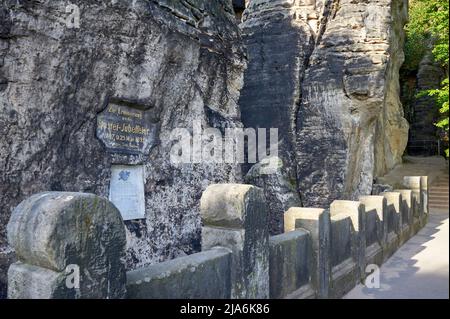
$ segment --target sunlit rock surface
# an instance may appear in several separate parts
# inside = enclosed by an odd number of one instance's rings
[[[243,122],[248,127],[280,127],[280,156],[286,164],[287,176],[296,176],[298,188],[305,206],[326,206],[336,199],[356,199],[358,195],[370,193],[374,177],[383,175],[400,161],[406,145],[408,128],[399,99],[398,71],[403,61],[402,49],[404,40],[403,26],[407,18],[407,3],[403,0],[362,1],[346,0],[321,1],[309,0],[288,1],[253,0],[244,14],[242,26],[244,40],[248,48],[249,63],[240,100]]]

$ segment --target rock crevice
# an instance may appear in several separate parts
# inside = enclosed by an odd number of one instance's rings
[[[245,76],[245,82],[240,101],[243,124],[249,127],[278,127],[283,129],[280,133],[280,157],[283,161],[288,176],[294,177],[304,205],[318,207],[329,205],[334,199],[356,199],[359,195],[371,192],[374,178],[383,175],[399,163],[406,145],[408,128],[399,99],[399,85],[398,72],[403,61],[404,25],[407,20],[407,3],[403,0],[366,1],[334,0],[281,0],[277,1],[253,0],[246,10],[241,28],[248,51],[249,64]]]

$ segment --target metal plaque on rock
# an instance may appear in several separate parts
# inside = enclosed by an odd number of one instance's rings
[[[135,155],[142,154],[147,156],[152,147],[156,144],[158,128],[158,124],[154,123],[149,111],[137,109],[125,105],[113,104],[109,104],[108,107],[97,116],[97,128],[96,135],[105,145],[108,151]]]

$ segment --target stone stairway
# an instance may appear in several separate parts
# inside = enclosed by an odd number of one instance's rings
[[[430,188],[429,199],[429,207],[431,211],[449,211],[449,175],[444,175],[437,178],[432,184]]]

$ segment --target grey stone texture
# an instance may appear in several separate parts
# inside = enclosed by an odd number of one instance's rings
[[[207,163],[175,165],[170,162],[169,156],[172,145],[170,134],[174,128],[186,128],[192,132],[193,121],[198,120],[203,127],[241,127],[237,102],[243,82],[243,71],[246,64],[245,54],[230,0],[191,0],[171,1],[165,0],[69,1],[80,8],[80,28],[70,28],[66,22],[71,15],[66,12],[67,0],[26,1],[5,0],[0,2],[0,133],[3,137],[0,142],[0,247],[6,246],[6,224],[14,207],[27,197],[42,191],[65,191],[86,192],[107,197],[110,179],[110,169],[113,164],[144,164],[145,170],[146,219],[127,223],[127,270],[200,251],[201,218],[199,212],[199,201],[202,191],[211,183],[241,181],[241,173],[238,165],[214,164]],[[148,156],[110,153],[96,137],[96,116],[110,104],[118,104],[144,110],[160,128]]]
[[[313,266],[311,238],[308,231],[299,229],[297,230],[271,237],[269,241],[270,249],[270,260],[269,264],[270,274],[270,299],[277,299],[288,298],[297,299],[308,299],[316,297],[316,293],[310,282],[312,266]]]
[[[402,202],[402,195],[397,192],[385,192],[381,194],[386,200],[386,223],[387,225],[386,230],[387,232],[385,245],[383,249],[383,261],[384,261],[391,257],[394,252],[400,245],[401,240],[402,220],[401,210]]]
[[[365,264],[376,264],[380,266],[383,262],[383,251],[387,242],[388,229],[387,200],[382,196],[360,196],[359,201],[365,206],[365,231],[366,249]]]
[[[274,235],[281,234],[284,229],[284,214],[290,207],[301,207],[301,200],[296,188],[295,180],[289,179],[285,172],[285,166],[280,158],[269,157],[261,161],[253,166],[246,175],[244,180],[248,183],[254,185],[263,189],[266,202],[268,206],[270,214],[269,219],[269,234]],[[275,171],[267,171],[268,164],[277,162],[277,167]]]
[[[280,127],[280,157],[285,165],[284,170],[289,179],[296,183],[304,206],[327,207],[334,199],[354,199],[371,193],[374,178],[382,175],[399,163],[407,142],[408,123],[403,117],[403,112],[399,98],[399,85],[398,72],[403,60],[404,25],[407,20],[407,0],[356,1],[352,0],[252,0],[244,13],[241,27],[248,50],[249,62],[239,102],[242,113],[242,121],[246,127]]]
[[[331,279],[330,242],[330,231],[331,223],[329,210],[317,208],[306,208],[292,207],[285,213],[284,220],[285,232],[291,232],[300,228],[308,231],[311,238],[312,253],[311,280],[311,284],[318,298],[328,298],[329,294],[329,284]]]
[[[421,200],[423,204],[422,207],[423,207],[424,215],[428,220],[429,208],[429,201],[428,192],[430,187],[429,178],[428,176],[421,176]]]
[[[365,210],[364,205],[359,202],[354,201],[334,200],[330,207],[331,226],[330,229],[330,261],[332,270],[329,296],[332,298],[340,298],[353,288],[364,277],[365,271],[366,242],[365,229]]]
[[[413,202],[412,204],[413,210],[412,208],[413,223],[414,227],[413,228],[414,234],[420,230],[422,222],[424,218],[423,198],[422,189],[422,180],[420,176],[405,176],[403,179],[403,186],[408,189],[412,190],[412,198]]]
[[[424,226],[427,222],[429,210],[428,203],[428,176],[404,176],[403,181],[403,185],[408,188],[412,190],[413,197],[415,198],[416,211],[414,212],[420,221],[421,226],[420,228]]]
[[[217,247],[213,249],[149,266],[127,272],[127,298],[136,299],[229,299],[231,290],[231,250]]]
[[[218,184],[209,186],[202,195],[201,202],[201,212],[203,224],[202,231],[202,249],[206,250],[218,246],[226,247],[232,250],[231,289],[231,299],[261,299],[269,297],[269,256],[268,211],[262,190],[252,185],[234,184]]]
[[[126,242],[125,227],[119,212],[108,200],[92,194],[55,192],[47,192],[34,195],[24,201],[14,210],[8,225],[8,242],[15,251],[18,261],[8,269],[8,299],[32,298],[121,298],[125,296],[125,254]],[[79,268],[79,287],[71,288],[66,286],[66,278],[71,274],[73,265]]]
[[[401,204],[401,219],[402,223],[401,227],[400,244],[402,244],[408,240],[412,236],[413,232],[413,205],[414,203],[412,195],[412,190],[406,189],[397,189],[393,191],[401,194],[402,201]]]

